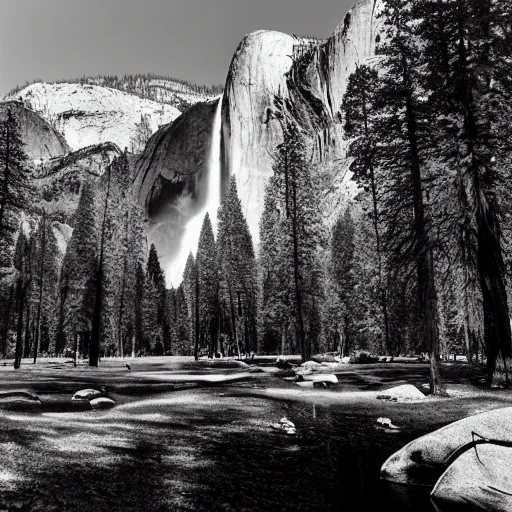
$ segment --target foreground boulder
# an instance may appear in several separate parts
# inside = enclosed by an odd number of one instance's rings
[[[493,440],[512,440],[512,407],[495,410],[469,417],[453,423],[413,441],[390,457],[381,468],[381,477],[387,481],[403,484],[420,485],[433,487],[441,476],[455,460],[459,458],[475,440],[474,433],[484,438]]]
[[[431,499],[438,511],[443,512],[463,510],[495,512],[504,512],[512,510],[512,447],[501,446],[494,444],[479,444],[462,453],[443,474],[432,491]]]

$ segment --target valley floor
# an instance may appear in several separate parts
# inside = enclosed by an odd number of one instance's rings
[[[427,364],[348,365],[337,373],[339,384],[329,390],[305,389],[282,379],[263,359],[259,373],[235,362],[195,362],[190,358],[147,358],[134,360],[103,360],[99,369],[90,369],[82,363],[76,368],[64,361],[43,361],[34,367],[26,360],[19,371],[0,364],[0,390],[31,389],[40,397],[43,406],[33,411],[0,409],[0,509],[16,510],[177,511],[344,511],[368,509],[376,498],[385,511],[394,498],[379,480],[379,468],[386,458],[412,439],[458,419],[490,409],[512,406],[512,394],[505,391],[486,391],[471,384],[478,371],[465,364],[445,364],[441,370],[452,396],[446,399],[430,398],[422,401],[393,403],[376,399],[383,389],[408,382],[420,387],[428,380]],[[109,411],[74,411],[71,405],[72,394],[79,389],[104,386],[118,405]],[[296,424],[297,434],[289,437],[271,427],[284,416]],[[418,495],[406,510],[430,510],[426,496]],[[385,431],[377,428],[376,419],[387,416],[401,430]]]

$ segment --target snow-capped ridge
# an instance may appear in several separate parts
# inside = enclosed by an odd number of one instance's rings
[[[180,115],[180,111],[172,106],[141,98],[138,96],[114,89],[95,85],[58,83],[60,84],[36,83],[25,88],[16,94],[15,98],[23,102],[23,104],[43,117],[59,132],[63,135],[72,150],[76,150],[92,145],[108,142],[112,142],[122,149],[129,148],[137,137],[138,126],[143,118],[147,120],[152,134],[161,126],[170,123]]]

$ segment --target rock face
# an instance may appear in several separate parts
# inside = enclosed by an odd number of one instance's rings
[[[0,121],[6,117],[8,110],[12,112],[18,122],[21,130],[21,135],[28,158],[32,161],[41,161],[56,157],[65,155],[70,149],[63,136],[59,133],[44,119],[38,114],[18,101],[5,101],[0,103]]]
[[[346,156],[347,143],[344,139],[340,110],[348,79],[357,66],[373,59],[379,26],[376,18],[381,0],[363,0],[350,11],[331,37],[326,41],[304,39],[276,32],[260,31],[249,34],[241,42],[232,59],[225,86],[222,107],[222,175],[224,184],[230,175],[236,176],[238,190],[253,239],[257,245],[259,237],[259,221],[262,213],[265,187],[272,172],[273,155],[276,147],[282,140],[282,121],[290,118],[301,126],[311,147],[314,162],[325,162],[332,179],[332,187],[324,194],[322,206],[326,223],[331,224],[338,214],[343,195],[354,186],[349,183],[348,162]],[[151,213],[156,191],[163,189],[159,175],[167,180],[182,181],[178,174],[182,168],[188,176],[190,169],[207,160],[207,144],[203,144],[205,128],[211,126],[215,108],[207,110],[200,106],[198,111],[193,109],[171,127],[163,129],[149,143],[138,167],[139,197]],[[201,122],[184,122],[189,115]],[[183,158],[184,147],[188,152],[188,157]],[[184,193],[189,195],[189,188],[184,187]],[[173,195],[179,191],[174,187]]]
[[[156,213],[160,199],[160,195],[168,183],[175,184],[184,184],[184,195],[197,195],[198,189],[196,182],[200,181],[202,176],[206,171],[207,158],[210,148],[212,120],[214,115],[217,101],[195,105],[172,123],[162,127],[150,138],[143,153],[137,159],[135,166],[135,189],[140,199],[145,205],[151,215]]]
[[[138,125],[143,117],[154,133],[161,125],[170,123],[181,114],[174,106],[162,104],[114,89],[94,85],[37,83],[27,87],[16,94],[16,98],[29,108],[38,113],[63,135],[72,150],[77,150],[92,145],[108,142],[114,143],[121,148],[130,147],[137,135]]]
[[[224,166],[230,175],[236,175],[238,191],[248,222],[252,237],[257,236],[259,220],[263,207],[265,185],[272,173],[272,156],[274,149],[282,140],[281,121],[275,117],[275,109],[274,101],[277,94],[289,98],[286,73],[290,70],[295,44],[299,44],[302,40],[277,32],[259,31],[248,35],[243,39],[235,53],[231,63],[225,87],[223,107],[223,144]]]
[[[206,200],[206,188],[203,184],[207,181],[209,156],[212,134],[212,121],[218,102],[218,101],[196,104],[171,124],[161,128],[151,137],[144,151],[135,161],[135,192],[144,206],[152,223],[150,239],[156,246],[163,267],[167,268],[184,226],[201,208]]]
[[[41,192],[41,204],[52,217],[63,222],[69,221],[77,206],[82,183],[88,178],[98,178],[103,174],[114,158],[122,154],[116,144],[106,143],[84,148],[61,157],[54,158],[43,162],[35,168],[34,184]]]
[[[342,159],[342,164],[334,171],[342,175],[338,177],[339,187],[343,186],[346,172],[346,144],[343,140],[340,110],[349,77],[356,67],[373,57],[378,26],[375,18],[380,0],[363,0],[348,13],[331,38],[324,42],[301,39],[274,32],[257,32],[246,36],[233,57],[225,87],[223,115],[225,165],[229,174],[236,176],[239,194],[246,213],[253,238],[257,241],[259,220],[263,210],[264,188],[272,172],[273,155],[275,148],[282,140],[281,118],[292,118],[304,129],[310,139],[315,160]],[[333,220],[332,212],[336,212],[337,189],[326,209],[330,214],[328,220]]]

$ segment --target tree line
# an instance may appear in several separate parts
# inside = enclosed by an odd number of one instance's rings
[[[232,177],[223,194],[216,235],[208,214],[204,220],[196,255],[189,255],[181,286],[167,291],[155,248],[146,249],[144,215],[130,197],[126,154],[117,159],[99,181],[84,183],[73,223],[74,231],[61,263],[44,262],[55,253],[51,222],[42,214],[35,230],[18,236],[12,256],[15,271],[8,287],[3,284],[1,299],[10,320],[2,322],[2,333],[14,334],[19,351],[35,351],[53,347],[56,352],[70,348],[76,354],[152,354],[237,355],[254,351],[285,354],[299,353],[305,361],[314,353],[335,351],[347,356],[358,350],[390,355],[428,353],[432,393],[444,393],[438,361],[454,352],[464,352],[471,362],[486,363],[488,384],[507,383],[512,349],[509,304],[511,260],[508,256],[512,216],[510,210],[511,72],[512,2],[484,0],[386,0],[381,13],[383,28],[376,41],[377,58],[372,66],[360,64],[349,78],[341,111],[352,172],[358,187],[356,195],[345,200],[331,229],[322,218],[324,195],[333,182],[329,163],[312,163],[308,133],[284,113],[280,118],[284,141],[275,150],[272,176],[266,186],[257,257]],[[4,165],[3,183],[13,175],[20,193],[2,197],[2,243],[14,234],[5,212],[23,208],[22,173],[9,174],[15,165]]]
[[[508,299],[510,271],[508,254],[510,226],[511,63],[510,59],[512,3],[486,0],[386,0],[381,16],[384,28],[376,43],[377,62],[374,66],[360,65],[350,78],[343,105],[346,133],[351,139],[348,155],[354,159],[351,168],[364,190],[360,196],[370,196],[368,214],[373,222],[375,250],[378,257],[378,291],[382,321],[388,348],[399,347],[404,339],[417,337],[419,346],[431,355],[431,391],[443,393],[437,362],[440,355],[454,345],[465,351],[470,360],[486,360],[489,385],[501,377],[508,383],[508,366],[512,348]]]

